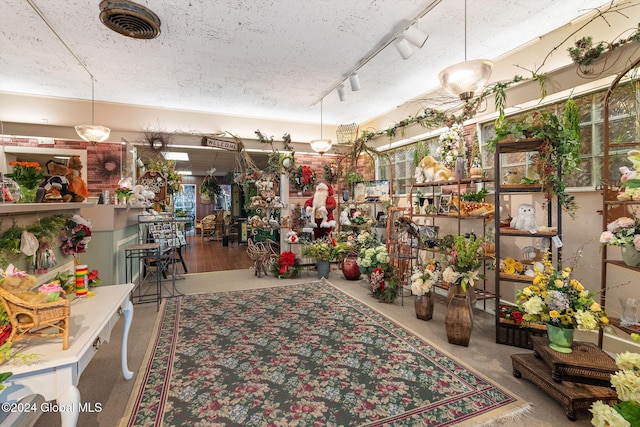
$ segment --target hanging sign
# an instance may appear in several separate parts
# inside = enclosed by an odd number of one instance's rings
[[[223,149],[229,151],[237,151],[238,147],[236,142],[226,140],[207,137],[206,136],[201,139],[201,145],[204,146],[218,148]]]

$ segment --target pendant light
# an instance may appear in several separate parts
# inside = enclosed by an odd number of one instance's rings
[[[483,59],[467,61],[467,0],[465,0],[464,7],[464,62],[458,63],[450,66],[441,71],[438,76],[443,87],[450,93],[466,102],[480,92],[490,78],[493,65],[493,61]]]
[[[320,101],[321,116],[320,127],[320,139],[310,141],[311,148],[322,156],[325,153],[330,149],[332,145],[332,141],[329,139],[323,139],[322,137],[323,115],[322,116],[323,108],[323,97]]]
[[[98,125],[95,125],[95,108],[94,85],[94,79],[91,75],[92,95],[92,125],[76,125],[75,129],[78,135],[85,141],[95,145],[106,140],[110,134],[110,129],[106,127]]]

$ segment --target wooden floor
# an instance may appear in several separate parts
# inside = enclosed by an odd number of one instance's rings
[[[203,239],[198,235],[187,235],[187,246],[183,248],[183,255],[187,268],[187,273],[193,273],[217,271],[227,270],[248,269],[252,264],[247,254],[247,245],[239,245],[235,242],[229,242],[229,246],[223,246],[221,240],[212,240],[207,237]]]

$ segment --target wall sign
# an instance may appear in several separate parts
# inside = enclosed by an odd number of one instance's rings
[[[238,147],[236,142],[221,139],[206,137],[206,136],[201,139],[201,145],[209,147],[220,148],[229,151],[237,151]]]

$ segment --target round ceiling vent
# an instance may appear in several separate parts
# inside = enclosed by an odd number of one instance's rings
[[[126,36],[138,39],[152,39],[156,37],[160,34],[160,20],[157,15],[146,7],[130,1],[115,1],[103,0],[100,4],[100,18],[104,25],[116,32]]]

